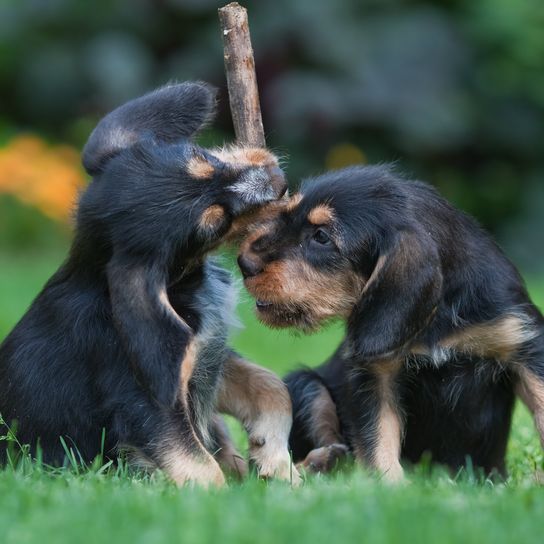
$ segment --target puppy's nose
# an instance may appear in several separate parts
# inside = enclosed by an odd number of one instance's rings
[[[263,268],[262,261],[259,259],[242,254],[237,259],[238,264],[244,279],[255,276],[262,272]]]
[[[287,191],[288,187],[283,171],[277,166],[268,166],[267,170],[270,177],[270,183],[278,199],[282,198]]]

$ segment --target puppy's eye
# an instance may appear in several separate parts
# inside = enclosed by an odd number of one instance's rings
[[[312,239],[316,242],[322,245],[326,245],[332,242],[328,234],[322,229],[317,229],[313,235]]]

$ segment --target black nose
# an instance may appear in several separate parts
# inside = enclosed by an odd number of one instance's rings
[[[259,259],[242,254],[237,259],[238,264],[244,279],[255,276],[262,272],[263,268],[262,263]]]

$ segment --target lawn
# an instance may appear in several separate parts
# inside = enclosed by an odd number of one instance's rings
[[[333,476],[311,478],[302,488],[293,490],[278,482],[265,483],[252,478],[241,484],[232,482],[227,489],[206,492],[198,489],[177,489],[159,475],[152,477],[131,473],[124,467],[95,467],[86,471],[65,469],[52,473],[35,466],[0,471],[0,542],[7,544],[41,542],[67,543],[116,542],[218,542],[227,543],[280,542],[314,543],[334,541],[472,543],[543,542],[544,488],[536,483],[544,466],[544,461],[530,417],[524,408],[517,406],[508,456],[510,479],[502,484],[481,481],[468,471],[453,478],[441,471],[419,466],[409,473],[410,483],[397,487],[390,487],[351,467]],[[242,292],[240,312],[244,327],[233,335],[233,345],[246,356],[281,373],[300,363],[317,364],[332,352],[341,335],[339,327],[308,338],[267,330],[252,319],[250,300]],[[62,260],[62,250],[44,253],[17,255],[0,251],[0,339],[9,331],[48,277]],[[529,281],[530,289],[536,301],[544,307],[544,281]]]

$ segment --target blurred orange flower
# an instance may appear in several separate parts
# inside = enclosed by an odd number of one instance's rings
[[[0,150],[0,193],[10,194],[27,204],[35,206],[45,214],[53,219],[64,222],[69,220],[72,209],[76,202],[78,193],[85,183],[85,176],[80,164],[80,157],[78,151],[71,147],[66,145],[49,146],[37,136],[29,135],[17,136],[5,147]]]

